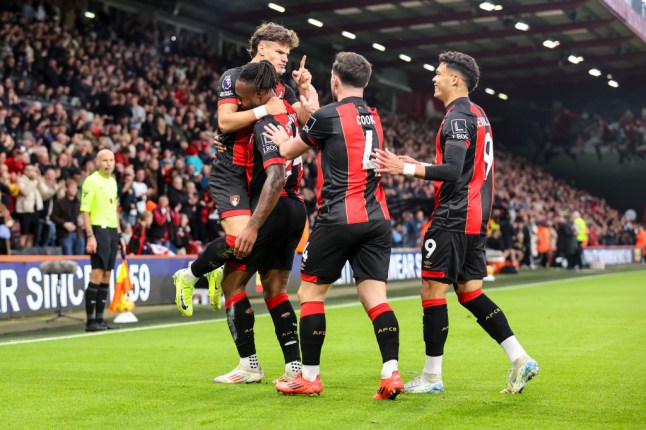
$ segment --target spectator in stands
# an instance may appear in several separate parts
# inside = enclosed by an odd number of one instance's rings
[[[183,177],[178,175],[172,178],[172,182],[167,194],[170,206],[177,212],[181,211],[182,207],[188,203],[188,196],[189,196],[187,187],[185,187]]]
[[[169,200],[167,196],[163,195],[159,198],[158,206],[153,211],[153,222],[149,229],[148,235],[151,243],[162,245],[175,252],[176,248],[173,244],[175,237],[176,230],[180,222],[179,216],[169,205]]]
[[[16,201],[16,213],[18,214],[21,230],[20,244],[21,248],[32,247],[36,236],[39,230],[39,222],[38,211],[43,210],[43,201],[40,189],[40,174],[36,166],[30,164],[24,165],[24,173],[18,180],[18,185],[20,193]]]
[[[405,222],[404,223],[404,247],[412,248],[416,248],[421,246],[421,233],[422,225],[424,221],[424,215],[423,211],[419,210],[413,215],[409,212],[405,212],[404,215]]]
[[[73,179],[66,180],[66,191],[64,196],[55,200],[51,215],[51,219],[56,227],[56,237],[62,247],[64,255],[83,255],[85,252],[85,238],[83,232],[83,226],[82,217],[80,217],[80,200],[78,196],[78,183]]]
[[[56,177],[56,173],[54,169],[50,167],[45,170],[45,174],[39,178],[39,187],[43,203],[43,209],[38,212],[39,218],[39,230],[37,234],[37,246],[54,246],[56,242],[56,227],[50,218],[54,203],[59,197],[59,192],[64,193],[64,182],[58,183]]]
[[[153,219],[153,213],[147,210],[139,214],[139,215],[135,224],[132,229],[132,233],[127,250],[128,254],[143,255],[147,250],[148,241],[146,235],[146,230],[152,225]]]
[[[14,224],[14,220],[13,220],[9,211],[4,204],[0,203],[0,255],[11,255],[11,230]]]

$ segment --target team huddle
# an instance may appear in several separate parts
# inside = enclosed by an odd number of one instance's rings
[[[473,57],[457,52],[441,53],[434,82],[435,97],[444,103],[447,113],[436,136],[436,163],[423,163],[405,155],[399,156],[384,147],[384,136],[378,111],[365,103],[363,95],[373,69],[362,55],[350,52],[338,53],[332,66],[330,86],[334,102],[321,107],[303,56],[299,69],[292,72],[300,97],[279,78],[285,71],[289,52],[299,44],[297,34],[275,23],[260,25],[249,41],[250,64],[224,72],[218,86],[218,151],[209,181],[210,192],[219,208],[226,236],[211,242],[190,266],[173,274],[178,308],[183,315],[191,317],[193,289],[198,278],[206,276],[214,308],[219,309],[223,292],[228,324],[240,358],[238,365],[230,372],[215,378],[215,382],[232,384],[258,382],[265,376],[257,358],[254,337],[254,313],[244,288],[253,274],[259,272],[265,301],[284,357],[285,373],[274,381],[277,391],[287,394],[321,394],[320,358],[326,332],[325,297],[332,283],[338,279],[346,262],[350,262],[360,300],[373,325],[383,364],[376,399],[393,399],[400,393],[443,393],[442,358],[449,327],[446,294],[453,285],[460,303],[474,315],[480,325],[503,348],[512,366],[504,393],[521,393],[527,382],[539,374],[539,367],[516,339],[502,310],[482,292],[482,279],[486,276],[485,237],[491,211],[495,167],[491,127],[484,111],[467,97],[477,85],[480,71]],[[405,384],[399,374],[399,323],[385,295],[391,249],[391,222],[380,175],[401,175],[434,181],[435,207],[422,247],[422,296],[425,363],[421,374]],[[300,156],[312,148],[318,153],[318,217],[302,255],[299,322],[285,289],[295,253],[306,222],[306,209],[298,190],[302,175]]]

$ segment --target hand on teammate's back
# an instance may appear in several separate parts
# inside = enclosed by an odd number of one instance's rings
[[[263,134],[267,137],[272,140],[273,143],[280,147],[280,145],[288,141],[289,137],[287,133],[284,128],[275,126],[275,125],[270,123],[270,124],[265,125],[265,131]]]

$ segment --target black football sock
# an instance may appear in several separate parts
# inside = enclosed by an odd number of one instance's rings
[[[228,299],[225,304],[228,325],[240,357],[244,358],[256,354],[254,335],[254,327],[255,319],[254,314],[247,296],[246,292],[242,292]]]
[[[447,302],[445,298],[439,299],[430,299],[421,301],[424,310],[423,321],[423,334],[427,356],[436,357],[442,356],[445,344],[448,336],[449,328],[449,324]]]
[[[506,339],[514,335],[504,314],[501,309],[480,290],[458,294],[458,299],[462,305],[470,311],[477,319],[477,321],[488,334],[499,344]]]
[[[289,363],[295,361],[300,361],[300,352],[298,340],[297,323],[295,312],[287,294],[282,293],[266,301],[267,306],[273,321],[276,335],[284,356],[285,363]]]
[[[97,304],[98,291],[99,287],[97,284],[90,282],[85,292],[85,304],[87,319],[87,324],[94,322],[94,317],[95,311]]]
[[[226,235],[228,236],[224,237],[215,240],[209,243],[206,248],[191,265],[190,269],[194,276],[199,278],[223,265],[233,254],[233,248],[235,244],[235,236]]]
[[[98,290],[96,305],[96,313],[95,320],[99,323],[103,322],[103,316],[108,294],[109,290],[109,284],[100,284]]]
[[[398,321],[392,309],[388,303],[382,303],[368,310],[368,315],[372,321],[374,330],[381,354],[383,363],[392,360],[398,360],[399,344],[399,328]]]
[[[301,304],[300,323],[300,341],[303,359],[302,361],[303,365],[316,366],[320,365],[320,356],[326,333],[326,324],[324,306],[324,302],[306,302]]]

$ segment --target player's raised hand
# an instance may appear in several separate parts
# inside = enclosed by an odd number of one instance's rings
[[[308,99],[305,95],[301,95],[300,98],[302,108],[310,115],[317,110],[320,106],[317,92],[311,84],[309,86],[310,88],[308,92],[309,96]]]
[[[270,123],[265,125],[265,131],[263,134],[271,140],[275,144],[279,146],[289,140],[287,133],[284,128],[280,127]]]
[[[292,77],[297,84],[299,90],[299,94],[303,95],[307,98],[309,98],[308,91],[309,93],[312,76],[308,69],[305,66],[306,59],[306,55],[304,55],[301,60],[298,70],[292,71]]]
[[[266,110],[268,115],[273,115],[286,114],[287,112],[285,105],[283,100],[277,97],[271,97],[265,105]]]
[[[380,173],[387,173],[391,175],[398,175],[403,174],[404,161],[400,160],[400,159],[397,155],[386,148],[385,150],[375,149],[372,155],[376,163],[380,165],[380,168],[374,169],[375,172]]]

